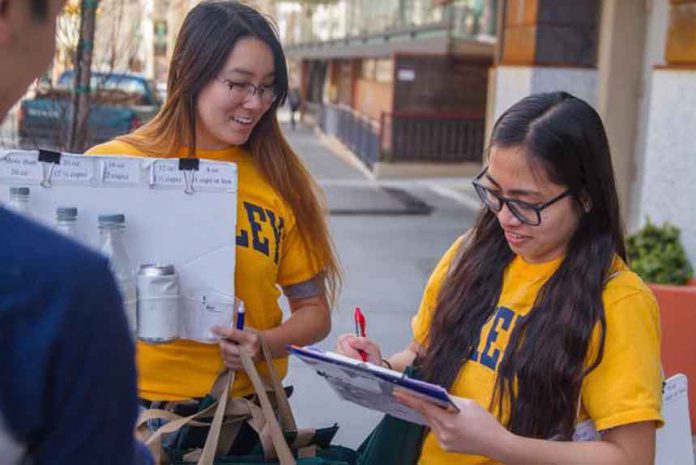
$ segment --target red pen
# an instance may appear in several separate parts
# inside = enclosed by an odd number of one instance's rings
[[[354,314],[355,326],[355,330],[356,336],[361,337],[366,337],[366,320],[360,309],[360,307],[356,307]],[[365,362],[368,360],[368,356],[366,352],[362,350],[358,350],[362,360]]]

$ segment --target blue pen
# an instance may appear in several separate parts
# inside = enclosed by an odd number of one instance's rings
[[[245,318],[245,310],[243,301],[240,301],[238,306],[236,324],[236,329],[240,330],[244,330]]]

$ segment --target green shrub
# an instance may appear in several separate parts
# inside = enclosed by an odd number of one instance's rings
[[[632,270],[647,282],[661,284],[686,284],[692,276],[693,271],[683,247],[679,239],[680,231],[676,226],[666,223],[661,226],[655,225],[648,218],[645,226],[637,232],[627,237],[626,245],[629,264]]]

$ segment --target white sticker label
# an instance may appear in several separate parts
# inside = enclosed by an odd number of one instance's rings
[[[106,184],[138,184],[140,181],[140,160],[116,159],[106,159],[102,161],[102,182]]]
[[[201,163],[199,169],[195,174],[193,184],[194,190],[203,191],[234,191],[236,186],[236,171],[235,166],[224,164]]]
[[[51,180],[60,183],[90,183],[94,177],[94,159],[81,156],[67,156],[63,155],[59,164],[55,165]]]
[[[0,177],[9,179],[40,183],[43,179],[43,170],[42,165],[38,160],[35,153],[11,153],[0,159]]]
[[[397,80],[402,81],[408,81],[406,82],[414,81],[416,77],[416,73],[415,70],[411,69],[399,69],[397,72]]]
[[[152,166],[152,184],[159,187],[185,187],[185,180],[183,171],[179,171],[179,162],[178,158],[173,160],[157,160]]]

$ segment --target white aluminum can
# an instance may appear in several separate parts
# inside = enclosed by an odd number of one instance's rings
[[[179,285],[178,278],[173,265],[145,264],[140,267],[137,277],[138,305],[138,335],[139,339],[149,343],[159,343],[170,342],[178,339],[179,319]]]

